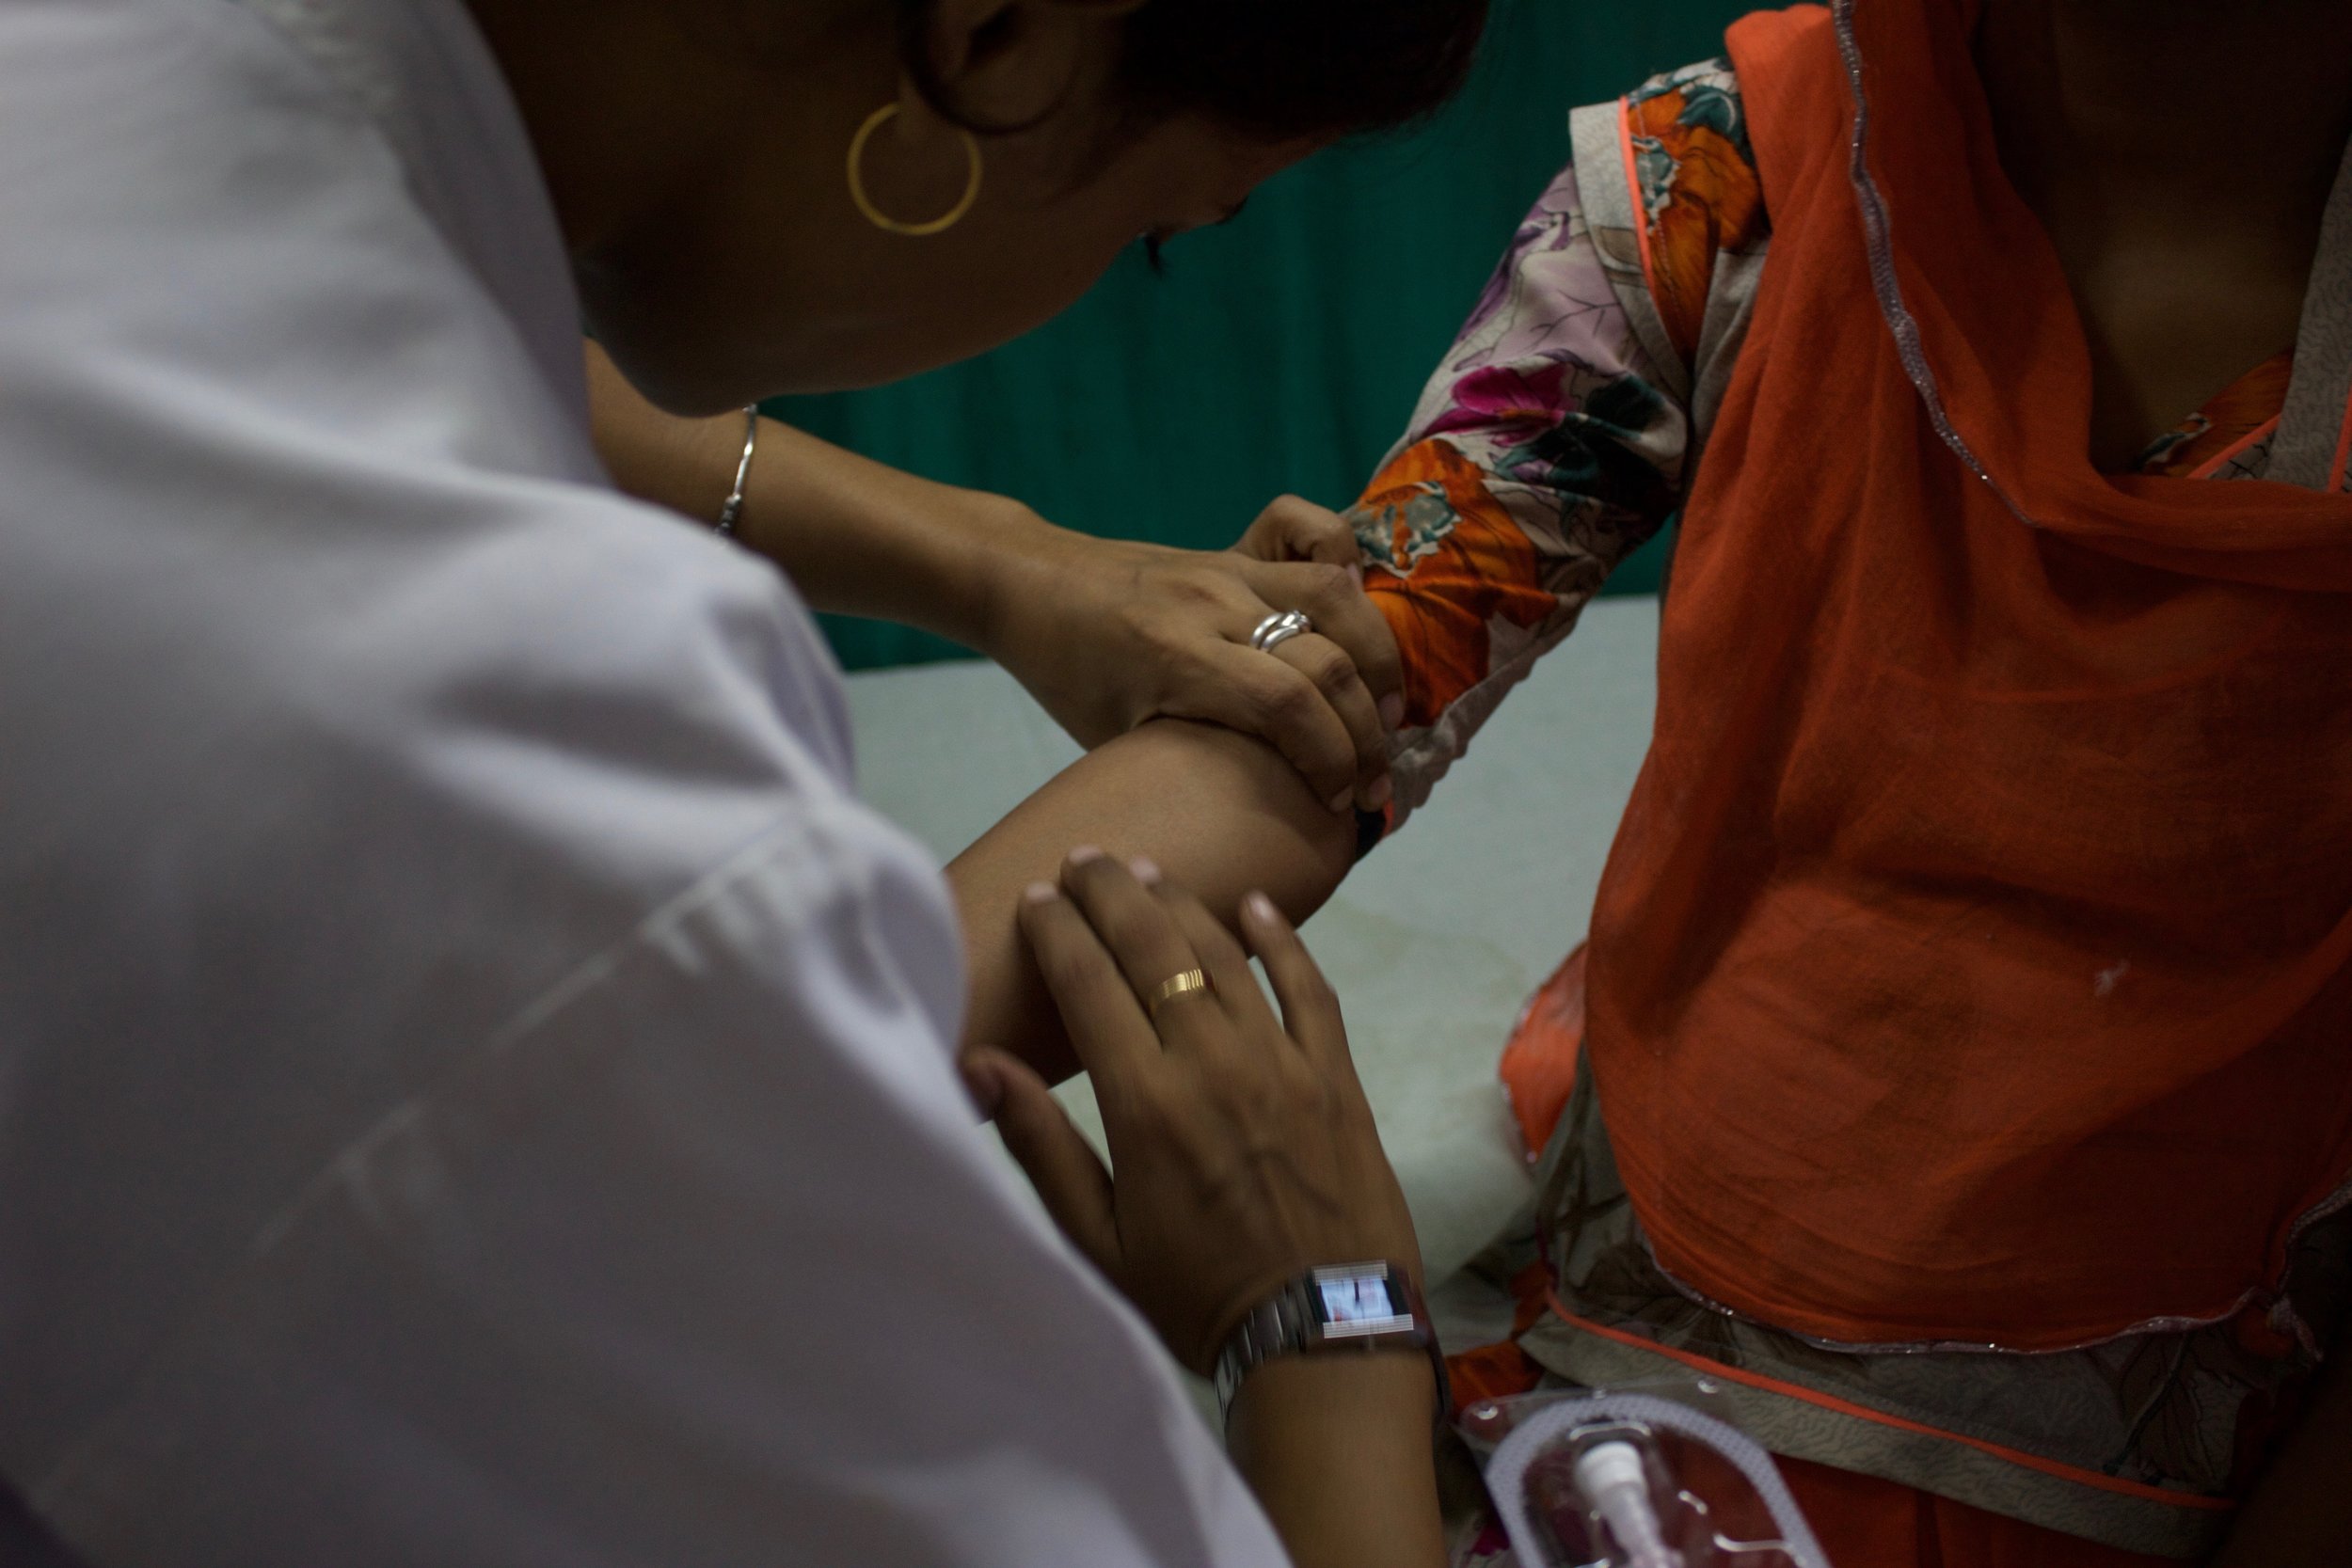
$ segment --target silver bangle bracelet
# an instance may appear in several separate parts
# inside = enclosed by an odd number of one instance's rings
[[[723,537],[735,538],[746,499],[748,481],[756,449],[759,417],[757,404],[746,406],[746,432],[740,457],[731,491],[715,523],[715,531]]]

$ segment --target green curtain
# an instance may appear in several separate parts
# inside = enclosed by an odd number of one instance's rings
[[[1750,5],[1735,0],[1657,0],[1643,6],[1559,0],[1501,0],[1475,76],[1456,103],[1421,129],[1327,151],[1270,182],[1232,226],[1179,238],[1168,249],[1167,277],[1154,277],[1137,255],[1122,261],[1071,311],[1024,339],[973,361],[871,392],[777,401],[769,411],[818,435],[916,474],[1016,496],[1059,524],[1089,531],[1204,548],[1229,545],[1266,500],[1288,490],[1333,507],[1349,504],[1401,431],[1420,390],[1525,211],[1568,155],[1567,111],[1624,92],[1652,73],[1720,53],[1723,28]],[[906,628],[830,617],[827,629],[846,666],[866,668],[963,656],[965,650]],[[1654,592],[1661,551],[1655,546],[1617,574],[1613,592]]]

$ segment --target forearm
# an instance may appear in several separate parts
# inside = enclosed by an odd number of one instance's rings
[[[2352,1550],[2352,1369],[2344,1362],[2352,1341],[2344,1341],[2323,1374],[2310,1407],[2250,1497],[2214,1568],[2321,1568],[2344,1562]]]
[[[1051,1082],[1071,1075],[1077,1068],[1061,1022],[1015,925],[1021,892],[1033,882],[1053,880],[1071,848],[1090,844],[1123,859],[1146,855],[1231,926],[1244,894],[1263,890],[1295,922],[1318,908],[1350,869],[1356,849],[1353,823],[1321,803],[1286,761],[1264,743],[1216,726],[1160,720],[1094,750],[1031,797],[951,864],[947,873],[960,906],[968,950],[972,999],[964,1043],[992,1046],[1025,1059]]]
[[[1447,1560],[1432,1444],[1436,1416],[1434,1385],[1427,1361],[1416,1353],[1384,1352],[1370,1355],[1296,1357],[1268,1362],[1250,1374],[1236,1397],[1229,1436],[1232,1457],[1266,1511],[1298,1568],[1437,1568]]]
[[[859,456],[773,420],[763,420],[738,532],[741,544],[777,563],[813,608],[910,624],[986,651],[992,616],[993,569],[1013,543],[1059,531],[1010,499],[930,482]],[[638,498],[707,522],[716,520],[730,492],[742,451],[746,426],[740,414],[693,420],[662,413],[630,387],[593,342],[586,348],[593,423],[598,450],[620,487]]]

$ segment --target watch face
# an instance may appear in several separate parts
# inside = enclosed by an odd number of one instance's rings
[[[1411,1331],[1415,1325],[1409,1307],[1383,1268],[1318,1272],[1313,1282],[1315,1314],[1325,1338],[1372,1336]]]

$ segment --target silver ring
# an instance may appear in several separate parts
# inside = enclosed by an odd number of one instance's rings
[[[1249,639],[1249,645],[1257,651],[1270,652],[1281,642],[1314,631],[1310,618],[1302,611],[1292,610],[1270,614],[1256,626]]]

